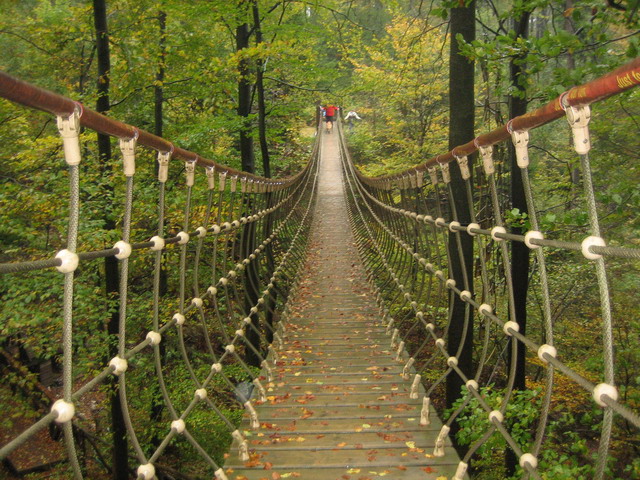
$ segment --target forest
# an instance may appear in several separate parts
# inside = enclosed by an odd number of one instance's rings
[[[597,78],[638,57],[640,26],[640,0],[281,0],[0,0],[0,71],[72,99],[100,113],[152,133],[216,163],[266,178],[288,178],[303,171],[313,151],[321,105],[333,104],[360,117],[343,125],[351,154],[361,173],[373,177],[397,173],[444,153],[546,103],[571,88]],[[67,233],[67,176],[54,117],[0,99],[0,263],[41,260],[64,247]],[[23,419],[39,419],[60,390],[62,287],[54,273],[39,271],[27,274],[0,274],[0,446],[25,425]],[[639,91],[633,89],[597,104],[592,111],[591,136],[599,151],[593,158],[594,187],[604,230],[616,245],[640,248]],[[588,306],[599,301],[597,287],[583,265],[561,251],[549,259],[552,318],[566,363],[596,384],[603,367],[602,353],[594,346],[602,319]],[[579,237],[588,229],[578,157],[556,123],[537,129],[529,145],[536,177],[535,190],[542,231]],[[118,231],[123,221],[119,203],[125,189],[115,140],[88,130],[82,131],[82,218],[78,241],[84,251],[106,249],[120,239]],[[558,375],[559,398],[552,403],[549,432],[541,456],[545,480],[592,479],[602,412],[584,392],[578,394]],[[76,336],[73,344],[78,385],[101,370],[117,344],[116,264],[96,261],[85,267],[76,288],[83,294],[74,304]],[[627,407],[640,410],[640,310],[636,300],[640,281],[638,259],[629,262],[612,259],[607,265],[612,284],[617,385]],[[88,478],[128,478],[135,463],[116,439],[117,382],[106,382],[88,398],[75,433],[82,441],[81,461]],[[640,479],[640,433],[625,420],[616,418],[604,479]],[[495,149],[497,186],[508,227],[523,232],[531,229],[531,218],[520,194],[513,190],[514,150],[501,146]],[[142,430],[142,447],[159,444],[158,418],[169,418],[159,405],[160,391],[146,386],[143,369],[130,373],[138,392],[129,408]],[[131,234],[148,238],[153,234],[157,191],[155,161],[148,152],[140,154],[136,201],[149,207],[136,211]],[[523,445],[533,441],[531,431],[541,399],[542,369],[527,366],[513,408],[520,412],[515,427]],[[481,480],[524,477],[498,439],[476,452],[470,477]],[[131,319],[141,325],[152,298],[152,259],[132,260]],[[169,164],[165,226],[175,234],[183,228],[184,161]],[[524,295],[531,331],[542,336],[543,299],[535,276],[536,260],[525,256]],[[206,433],[198,440],[221,462],[232,438],[223,422],[195,412],[193,421]],[[160,477],[181,479],[212,478],[187,444]],[[461,452],[481,436],[486,421],[477,405],[470,404],[459,421],[456,443]],[[42,459],[47,468],[20,473],[14,462],[0,465],[0,478],[70,479],[68,464]],[[190,373],[169,353],[165,360],[171,375],[167,388],[186,405],[184,390]],[[162,280],[161,293],[168,296],[157,315],[172,318],[183,286],[170,274]],[[222,401],[225,416],[238,424],[244,412],[231,402]],[[499,404],[504,379],[496,373],[494,386],[483,393]],[[440,392],[434,402],[444,417],[457,408]],[[179,268],[178,249],[163,260],[163,272]],[[505,345],[495,340],[490,350],[497,360],[508,357]],[[253,374],[237,365],[229,378],[241,383]],[[186,334],[204,350],[206,346],[195,329]],[[193,212],[194,220],[210,216],[203,209]],[[225,200],[229,213],[242,207]],[[473,111],[461,119],[465,102]]]

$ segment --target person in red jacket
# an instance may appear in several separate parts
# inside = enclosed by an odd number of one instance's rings
[[[330,104],[323,107],[325,122],[327,122],[327,128],[329,129],[333,127],[333,123],[334,119],[337,109],[338,108]],[[330,122],[331,126],[328,125]]]

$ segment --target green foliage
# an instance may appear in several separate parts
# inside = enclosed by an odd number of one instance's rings
[[[533,439],[532,434],[532,429],[538,418],[541,399],[539,391],[535,390],[514,391],[506,407],[503,424],[520,448],[526,451]],[[462,407],[461,413],[456,417],[460,427],[455,439],[462,445],[470,447],[480,440],[492,425],[488,417],[488,413],[480,404],[475,397],[470,396],[465,387],[462,391],[462,395],[444,415],[445,419]],[[499,473],[503,467],[504,457],[504,452],[507,446],[505,439],[497,430],[477,451],[477,458],[474,462],[474,467],[486,473],[474,478],[484,479],[497,478],[496,475],[503,475],[499,478],[506,478],[503,471]],[[488,405],[493,409],[498,410],[502,405],[506,393],[489,386],[480,388],[480,393]],[[520,478],[522,471],[513,478]]]
[[[389,13],[393,14],[385,30],[371,42],[353,35],[349,37],[349,43],[344,46],[345,56],[353,70],[352,83],[343,100],[344,110],[355,110],[364,119],[355,125],[354,131],[348,130],[349,144],[356,163],[370,176],[401,170],[421,162],[443,151],[446,144],[446,61],[441,54],[444,44],[440,27],[420,18],[416,18],[400,9],[389,8]]]

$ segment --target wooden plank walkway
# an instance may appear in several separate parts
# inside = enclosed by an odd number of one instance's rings
[[[390,350],[390,339],[386,334],[354,245],[347,217],[337,145],[336,133],[324,137],[316,210],[311,235],[308,263],[292,305],[284,347],[281,351],[274,381],[268,393],[268,401],[256,408],[262,428],[251,431],[247,421],[242,425],[251,449],[251,460],[240,462],[235,444],[224,468],[230,480],[253,480],[295,478],[314,480],[366,480],[381,477],[396,479],[446,480],[454,475],[459,459],[447,438],[444,457],[433,457],[435,441],[442,425],[433,411],[429,412],[430,425],[420,426],[423,390],[417,399],[410,399],[411,381],[402,379],[402,364],[395,361],[395,352]]]

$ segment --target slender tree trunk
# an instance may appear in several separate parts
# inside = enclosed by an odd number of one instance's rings
[[[515,320],[519,325],[520,334],[526,335],[527,319],[527,296],[529,280],[529,249],[523,242],[512,242],[511,257],[511,274],[513,283]],[[525,114],[527,110],[526,85],[526,66],[522,64],[520,57],[514,57],[510,63],[510,82],[518,94],[509,96],[509,119]],[[521,171],[518,166],[514,148],[512,142],[509,142],[508,154],[511,173],[510,195],[512,208],[517,208],[523,215],[528,212]],[[525,364],[525,347],[519,343],[516,358],[514,390],[522,390],[526,389]],[[514,25],[517,37],[528,38],[528,28],[531,12],[527,11],[522,14],[520,18],[514,19]],[[506,448],[505,459],[508,475],[514,475],[518,461],[512,449]],[[518,225],[513,225],[510,230],[513,234],[523,235],[526,230]],[[510,366],[511,360],[511,344],[510,342],[507,357]]]
[[[467,43],[475,40],[475,1],[468,5],[451,9],[450,22],[450,63],[449,96],[450,107],[449,144],[450,149],[468,142],[474,138],[474,63],[461,55],[456,37],[459,33]],[[449,353],[454,356],[463,343],[462,350],[458,356],[459,368],[469,377],[473,377],[473,314],[469,311],[466,303],[454,295],[453,300],[452,320],[449,328],[447,344]],[[473,247],[472,238],[467,235],[461,235],[462,247],[462,259],[459,254],[456,234],[449,233],[450,276],[455,280],[459,288],[466,288],[473,293]],[[466,187],[457,162],[453,161],[450,165],[451,177],[451,185],[454,195],[454,200],[459,222],[463,225],[470,223],[469,206],[467,200]],[[461,396],[462,380],[457,374],[453,373],[447,377],[446,390],[446,403],[449,408]],[[451,427],[452,440],[460,427],[455,421]],[[466,334],[463,338],[464,322],[468,322]],[[467,283],[465,287],[465,270]]]
[[[248,59],[241,59],[239,63],[239,70],[240,78],[238,82],[238,106],[237,113],[241,117],[240,138],[240,149],[242,166],[242,170],[249,173],[255,173],[255,162],[253,148],[253,139],[251,133],[252,128],[250,116],[251,112],[251,95],[250,68]],[[239,52],[249,47],[250,34],[249,25],[245,22],[236,27],[236,49]]]
[[[268,178],[271,178],[270,157],[266,132],[266,110],[264,90],[264,64],[263,59],[259,57],[256,61],[256,85],[258,101],[258,126],[260,147],[262,159],[263,171],[263,175]],[[254,0],[252,5],[255,37],[256,45],[259,46],[263,43],[263,38],[260,19],[259,8],[256,0]]]
[[[109,91],[110,79],[110,60],[109,39],[107,25],[106,0],[93,0],[96,35],[98,79],[97,91],[98,95],[96,110],[100,113],[107,113],[110,109]],[[128,468],[126,428],[118,392],[118,384],[117,377],[113,377],[110,393],[110,398],[112,422],[112,439],[113,445],[112,454],[113,472],[111,477],[115,480],[125,480],[129,478]],[[98,142],[99,160],[102,170],[105,194],[105,199],[113,198],[113,188],[111,184],[111,141],[108,135],[98,134]],[[117,259],[112,256],[105,258],[105,291],[108,302],[114,302],[117,298],[119,287],[119,276]],[[113,309],[107,328],[109,335],[118,335],[119,307]],[[116,222],[112,213],[107,208],[105,222],[105,229],[112,230],[116,228]],[[110,356],[117,356],[117,343],[111,341]]]
[[[251,98],[250,65],[248,60],[242,58],[239,63],[240,78],[238,84],[238,108],[237,112],[242,122],[239,135],[242,170],[249,173],[255,173],[255,159],[253,149],[253,141],[251,133],[252,128],[250,116],[251,110]],[[258,293],[253,286],[259,284],[259,280],[255,262],[251,262],[247,267],[244,281],[245,297],[244,308],[245,314],[251,317],[254,325],[259,328],[259,316],[249,310],[257,303]],[[239,52],[249,47],[250,35],[249,25],[244,21],[236,27],[236,48]],[[244,232],[241,249],[247,255],[255,249],[255,223],[250,223],[244,226]],[[260,358],[250,349],[246,349],[245,360],[249,365],[260,366]],[[260,337],[253,329],[247,329],[246,337],[258,350],[260,347]],[[244,207],[247,211],[251,211],[253,203],[251,197],[248,198]]]
[[[258,99],[258,121],[259,137],[263,169],[263,175],[267,178],[271,178],[270,155],[267,141],[266,124],[266,107],[264,91],[264,71],[265,65],[262,58],[258,58],[256,62],[256,84]],[[267,300],[265,306],[265,321],[271,328],[266,329],[267,342],[271,343],[273,340],[272,328],[274,323],[274,313],[277,302],[277,289],[272,289],[271,294]],[[255,37],[256,45],[260,46],[263,42],[263,37],[258,4],[257,0],[254,0],[252,5]],[[274,253],[272,243],[268,243],[265,253],[267,260],[267,265],[266,278],[271,278],[275,269],[273,257]],[[271,214],[265,218],[264,237],[266,238],[271,235],[273,228],[273,220]],[[266,193],[266,207],[269,208],[273,206],[273,192]]]

